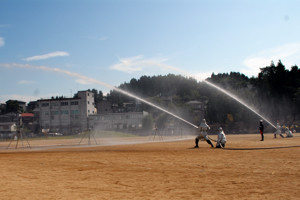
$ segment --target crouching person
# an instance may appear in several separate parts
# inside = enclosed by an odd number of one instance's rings
[[[286,133],[286,137],[293,137],[293,133],[290,131],[288,127],[287,126],[285,133]]]
[[[221,126],[219,129],[218,137],[217,141],[216,148],[225,148],[226,141],[226,137],[224,132]]]

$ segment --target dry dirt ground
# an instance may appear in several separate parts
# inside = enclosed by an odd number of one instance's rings
[[[98,199],[144,199],[225,199],[285,199],[300,199],[300,133],[293,138],[281,138],[273,139],[273,134],[265,134],[265,141],[259,141],[261,135],[227,135],[228,141],[226,149],[212,149],[206,142],[201,142],[199,149],[193,149],[194,143],[193,139],[172,142],[160,141],[141,144],[133,144],[109,146],[104,146],[40,149],[20,149],[16,150],[4,149],[0,150],[0,199]]]

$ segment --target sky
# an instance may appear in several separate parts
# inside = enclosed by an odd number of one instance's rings
[[[139,79],[142,75],[151,76],[172,74],[190,76],[202,80],[208,77],[213,73],[221,73],[240,72],[249,77],[256,77],[262,68],[270,65],[272,60],[276,64],[280,59],[287,69],[295,65],[300,66],[300,11],[300,1],[294,0],[140,0],[0,0],[0,103],[4,103],[10,99],[28,102],[43,98],[50,98],[54,96],[72,97],[77,91],[93,89],[107,93],[115,86],[128,82],[133,78]]]

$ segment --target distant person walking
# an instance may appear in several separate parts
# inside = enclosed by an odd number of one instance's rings
[[[276,131],[274,133],[274,137],[275,139],[278,133],[283,139],[284,137],[281,132],[281,127],[279,123],[277,123],[276,127]]]
[[[261,140],[259,141],[264,141],[264,129],[263,120],[260,120],[259,129],[261,136]]]
[[[207,130],[210,129],[209,124],[208,126],[205,119],[203,119],[199,127],[198,127],[200,132],[198,136],[195,139],[195,144],[196,144],[194,148],[198,148],[199,146],[198,147],[199,140],[206,140],[207,143],[211,145],[211,147],[214,147],[212,143],[208,137]]]
[[[226,141],[226,137],[224,132],[222,128],[223,127],[219,127],[218,139],[217,140],[216,148],[225,148]]]

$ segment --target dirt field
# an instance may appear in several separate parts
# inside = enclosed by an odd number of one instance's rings
[[[193,139],[171,142],[154,142],[143,144],[132,144],[126,145],[52,149],[44,150],[31,149],[5,150],[0,150],[0,199],[98,199],[175,199],[263,199],[300,199],[300,134],[295,134],[294,138],[281,138],[273,139],[273,135],[266,133],[264,142],[259,141],[261,135],[228,135],[227,149],[214,149],[204,142],[200,142],[200,149],[193,149],[194,143]]]

